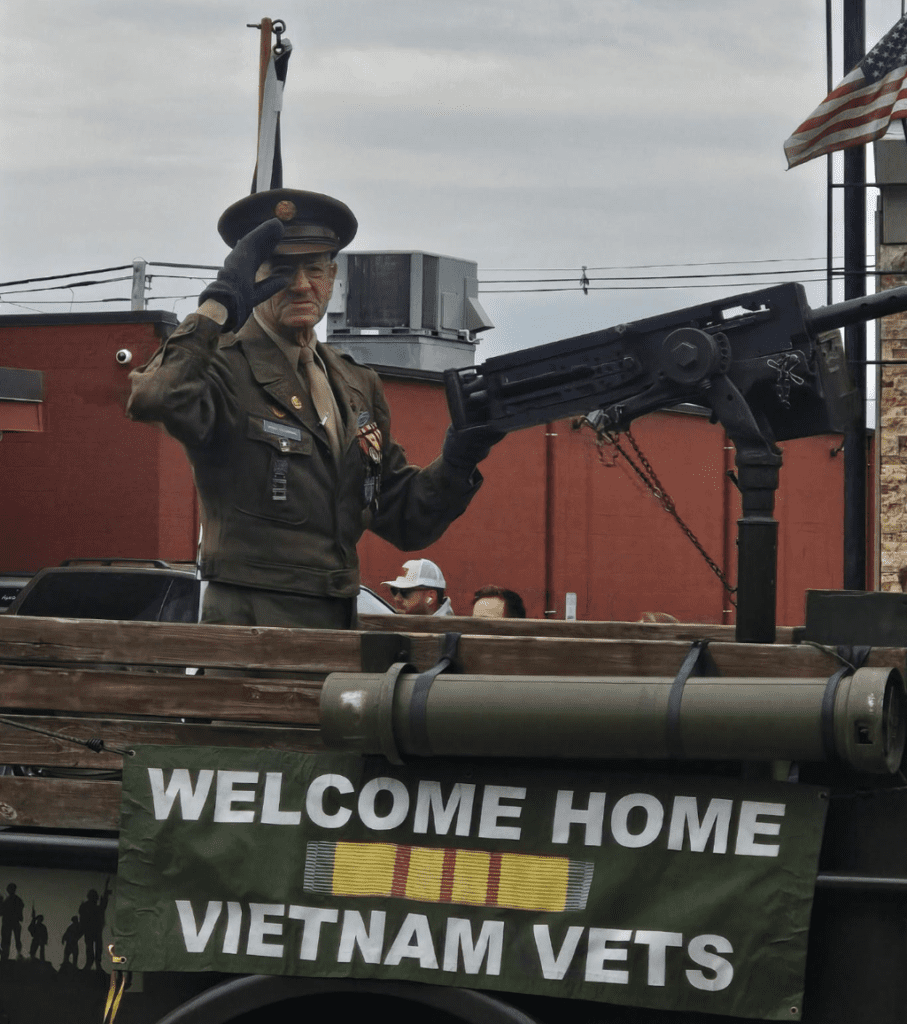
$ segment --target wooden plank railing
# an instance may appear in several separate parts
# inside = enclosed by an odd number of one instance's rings
[[[401,631],[434,633],[452,631],[473,635],[533,636],[554,639],[587,639],[692,640],[707,636],[731,642],[735,639],[735,626],[704,623],[679,623],[603,622],[555,619],[496,619],[466,616],[384,615],[360,615],[359,628],[370,631]],[[787,644],[792,641],[793,627],[778,627],[776,643]]]
[[[405,660],[421,671],[439,661],[445,631],[462,632],[458,652],[459,669],[470,674],[570,676],[675,675],[694,638],[711,637],[710,651],[722,675],[804,677],[830,675],[839,665],[833,655],[809,645],[742,645],[734,643],[729,627],[681,624],[591,623],[378,616],[362,620],[369,630],[350,632],[33,618],[0,616],[0,763],[40,771],[38,775],[0,776],[0,824],[65,828],[117,829],[119,810],[119,782],[97,774],[122,769],[122,754],[89,749],[61,737],[101,740],[119,750],[146,743],[258,747],[305,751],[323,750],[317,726],[320,689],[326,675],[335,671],[361,671],[366,650],[381,640],[387,660]],[[905,649],[874,649],[869,664],[904,668]],[[401,638],[380,637],[392,628]],[[16,726],[30,726],[46,732],[32,732]],[[187,666],[203,674],[186,674]]]

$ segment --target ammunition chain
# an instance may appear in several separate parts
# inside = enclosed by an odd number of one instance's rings
[[[605,431],[598,434],[597,444],[601,458],[603,451],[602,445],[606,443],[612,446],[626,461],[662,506],[675,520],[682,531],[701,554],[707,564],[719,579],[728,595],[730,603],[736,608],[734,597],[737,589],[732,586],[721,568],[708,554],[696,536],[679,515],[673,500],[664,489],[653,468],[639,447],[629,428],[626,435],[638,458],[642,467],[637,466],[633,459],[621,446],[617,434]]]

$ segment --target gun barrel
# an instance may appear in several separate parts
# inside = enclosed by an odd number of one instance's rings
[[[817,334],[901,312],[907,310],[907,287],[900,287],[810,310],[808,320],[811,328]]]

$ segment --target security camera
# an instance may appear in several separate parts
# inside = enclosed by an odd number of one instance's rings
[[[130,350],[126,349],[121,349],[116,352],[116,361],[121,365],[128,365],[132,360],[132,354]]]

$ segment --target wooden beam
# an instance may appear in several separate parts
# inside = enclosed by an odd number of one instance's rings
[[[116,710],[123,713],[209,717],[213,707],[222,718],[312,724],[319,682],[331,671],[360,671],[362,633],[356,632],[18,618],[0,617],[0,665],[7,664],[0,690],[0,706],[54,710]],[[459,663],[466,672],[507,675],[665,675],[677,672],[692,638],[712,637],[711,651],[723,675],[811,677],[835,670],[836,658],[810,645],[763,645],[726,642],[727,627],[705,625],[681,639],[607,639],[465,634],[460,640]],[[43,678],[31,666],[56,663],[105,666],[159,666],[154,675],[131,673],[131,680],[114,673],[68,677],[69,684],[80,687],[78,700],[64,692],[67,680]],[[437,633],[408,632],[411,662],[419,671],[434,665],[439,658],[442,639]],[[241,671],[243,677],[167,675],[159,667],[195,665]],[[905,648],[879,648],[872,650],[869,665],[905,668]],[[622,624],[633,629],[665,629],[664,624]],[[481,620],[462,620],[466,629]],[[15,674],[12,665],[23,666],[23,672]],[[405,624],[416,626],[415,615]]]
[[[119,782],[107,781],[96,781],[89,783],[79,780],[0,776],[0,822],[9,827],[32,827],[67,828],[95,830],[118,830],[120,818],[121,786]]]
[[[55,734],[85,740],[100,738],[109,746],[127,750],[139,744],[240,747],[315,752],[325,750],[317,727],[237,726],[223,722],[204,724],[168,720],[122,719],[107,717],[62,717],[52,716],[4,715],[0,725],[0,764],[64,768],[121,770],[123,757],[109,751],[94,752],[85,746],[17,727],[12,722],[41,729]]]
[[[183,667],[187,666],[210,667],[242,666],[257,670],[299,670],[320,674],[338,670],[355,670],[360,664],[360,633],[351,631],[287,629],[272,627],[247,627],[120,621],[87,620],[8,616],[0,616],[0,662],[118,664]]]
[[[549,638],[626,639],[659,641],[668,640],[693,640],[703,636],[709,636],[733,642],[735,634],[735,626],[700,623],[669,623],[601,622],[574,620],[516,619],[494,619],[465,616],[381,615],[359,616],[359,629],[370,632],[397,632],[442,633],[450,631],[472,635],[532,636]],[[792,627],[778,627],[777,643],[791,643]]]
[[[143,715],[159,717],[190,718],[272,722],[316,725],[321,682],[224,676],[195,676],[124,672],[56,669],[21,666],[5,667],[0,664],[0,707],[50,711]]]
[[[639,640],[597,640],[491,636],[463,636],[460,641],[458,661],[465,673],[492,675],[629,676],[676,675],[689,649],[689,644],[683,641],[653,643]],[[810,645],[793,646],[726,643],[721,641],[710,644],[709,649],[721,674],[726,676],[755,677],[771,676],[801,678],[830,675],[841,665],[833,655]],[[870,655],[867,666],[896,667],[905,672],[905,648],[875,648]]]

